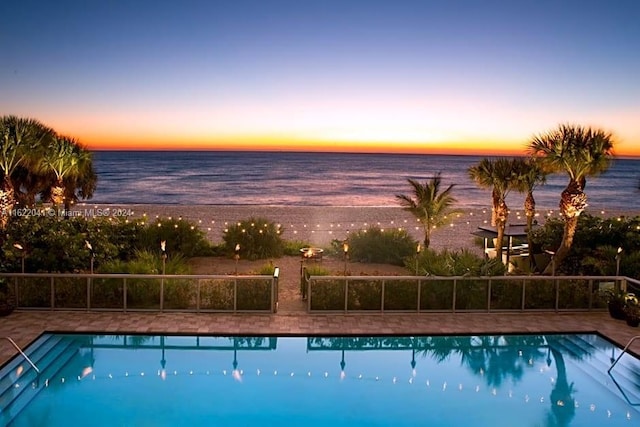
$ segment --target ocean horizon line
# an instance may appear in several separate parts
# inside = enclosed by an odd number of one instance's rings
[[[281,150],[267,149],[263,150],[255,149],[249,149],[245,150],[241,149],[188,149],[161,148],[139,149],[141,148],[125,149],[119,148],[113,149],[97,148],[88,151],[100,153],[104,152],[113,153],[226,153],[231,154],[254,153],[267,154],[271,153],[276,154],[287,154],[336,155],[367,155],[386,156],[390,155],[407,156],[431,156],[454,157],[527,157],[526,152],[521,155],[513,154],[497,154],[475,153],[440,153],[418,152],[397,152],[391,151],[387,152],[377,151],[339,151],[325,150],[317,151],[301,150],[297,149],[293,150]]]

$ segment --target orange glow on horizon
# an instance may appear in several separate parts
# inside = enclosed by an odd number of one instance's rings
[[[220,151],[281,151],[379,153],[434,154],[469,155],[477,154],[506,155],[524,155],[524,148],[512,149],[519,144],[500,143],[484,141],[472,142],[413,143],[398,143],[382,141],[378,142],[356,141],[294,140],[268,140],[254,141],[250,140],[216,141],[163,141],[138,139],[140,140],[115,141],[99,143],[88,143],[89,149],[94,150],[137,150],[144,151],[148,150],[171,151],[187,150]],[[502,145],[506,148],[498,148]]]
[[[435,154],[509,156],[526,154],[526,144],[512,141],[490,140],[427,142],[406,142],[396,143],[392,141],[340,141],[281,138],[231,138],[222,139],[214,138],[203,140],[198,139],[174,138],[151,139],[143,138],[114,138],[107,141],[96,138],[79,138],[92,150],[153,151],[178,151],[182,150],[205,151],[283,151],[316,152],[390,153],[407,154]],[[635,157],[640,157],[640,147],[617,144],[615,152],[616,156]]]

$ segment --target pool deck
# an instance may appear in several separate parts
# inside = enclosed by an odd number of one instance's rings
[[[136,334],[230,335],[403,335],[478,334],[580,332],[590,333],[597,332],[623,347],[633,336],[640,335],[640,329],[627,326],[625,322],[613,319],[605,312],[589,313],[470,313],[406,314],[344,314],[310,315],[305,313],[251,314],[137,313],[91,312],[50,312],[16,311],[9,316],[0,318],[0,337],[11,337],[22,347],[26,346],[44,332]],[[2,340],[0,347],[0,366],[17,353],[7,340]],[[633,353],[640,354],[640,339],[631,346]]]

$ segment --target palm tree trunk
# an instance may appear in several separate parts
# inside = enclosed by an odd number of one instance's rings
[[[499,199],[497,204],[494,209],[497,232],[496,247],[496,255],[498,260],[502,261],[502,250],[504,238],[506,224],[508,219],[508,207],[503,199]]]
[[[59,179],[56,184],[52,188],[51,194],[51,198],[52,202],[56,207],[62,205],[64,202],[65,188],[62,179]]]
[[[430,236],[431,230],[429,226],[425,224],[424,229],[424,249],[428,249],[430,245]]]
[[[5,230],[7,225],[13,209],[15,205],[15,193],[13,185],[9,176],[7,174],[2,181],[0,188],[0,230]]]
[[[534,221],[536,204],[535,205],[535,200],[531,191],[530,190],[527,194],[524,204],[524,206],[527,222],[527,240],[529,256],[529,263],[531,271],[536,271],[537,266],[533,254],[532,229]]]
[[[557,267],[568,254],[571,248],[577,227],[579,216],[587,206],[587,196],[582,190],[582,185],[573,179],[562,193],[560,205],[561,212],[565,221],[562,240],[560,246],[554,256],[554,262],[547,265],[543,274],[551,274],[554,268],[554,263]]]

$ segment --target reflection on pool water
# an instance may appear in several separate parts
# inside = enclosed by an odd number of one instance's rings
[[[117,425],[137,426],[284,425],[450,426],[467,424],[477,426],[636,426],[640,417],[640,361],[625,354],[610,376],[605,371],[621,350],[597,335],[530,335],[378,337],[232,337],[71,335],[45,334],[26,350],[42,371],[40,377],[22,360],[14,359],[0,370],[0,425],[22,426]]]

